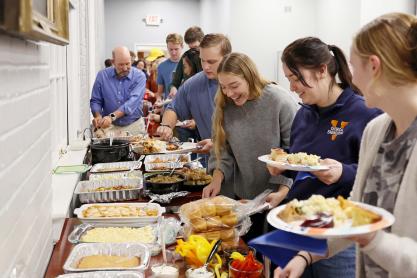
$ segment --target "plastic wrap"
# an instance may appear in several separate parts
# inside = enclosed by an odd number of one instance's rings
[[[247,200],[243,203],[224,196],[219,196],[199,200],[182,205],[179,210],[179,215],[182,222],[185,223],[184,230],[184,234],[185,238],[192,234],[196,234],[204,237],[209,241],[221,239],[223,248],[230,248],[238,245],[239,237],[245,234],[249,231],[251,224],[249,216],[253,214],[261,211],[267,207],[265,200],[267,196],[271,191],[265,191],[258,196],[253,200]]]
[[[73,250],[72,250],[63,267],[65,272],[80,272],[96,270],[126,270],[143,271],[149,266],[150,254],[148,247],[146,245],[138,243],[89,243],[87,244],[80,244],[75,246]],[[95,255],[120,256],[130,258],[135,257],[139,258],[139,262],[138,266],[130,267],[115,267],[99,268],[95,267],[85,268],[79,268],[79,265],[82,258],[89,256],[93,256]]]
[[[140,171],[135,170],[133,171],[118,172],[108,173],[91,173],[89,176],[89,180],[109,180],[116,179],[133,178],[133,179],[137,178],[143,180],[142,172]]]
[[[156,202],[165,204],[170,203],[172,199],[185,196],[189,194],[189,192],[185,191],[173,192],[166,194],[156,194],[152,193],[148,190],[145,190],[144,192],[145,196],[147,196],[153,201],[151,202]]]
[[[144,162],[145,166],[145,170],[149,172],[158,171],[170,170],[173,169],[182,168],[184,164],[191,161],[191,157],[190,154],[162,154],[160,155],[150,155],[146,156]]]

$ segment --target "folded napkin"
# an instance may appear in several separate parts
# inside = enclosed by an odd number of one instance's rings
[[[65,174],[70,173],[68,174],[77,173],[84,173],[90,169],[92,167],[86,164],[82,164],[80,165],[72,165],[58,166],[54,169],[52,170],[53,174]]]
[[[307,251],[315,254],[325,256],[327,253],[327,241],[324,239],[317,239],[296,234],[280,230],[276,230],[251,240],[248,245],[254,248],[259,252],[266,256],[275,264],[283,268],[294,256],[296,254],[301,250]]]

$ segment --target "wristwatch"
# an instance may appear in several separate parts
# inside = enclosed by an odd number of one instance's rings
[[[113,113],[112,113],[109,115],[112,121],[113,122],[117,120],[117,118],[115,114]]]

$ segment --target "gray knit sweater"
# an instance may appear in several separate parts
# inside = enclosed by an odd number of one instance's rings
[[[283,176],[271,176],[268,171],[265,164],[257,159],[259,156],[270,153],[271,147],[277,147],[288,148],[290,141],[290,132],[293,119],[298,108],[297,104],[285,89],[275,84],[269,84],[263,90],[263,94],[257,100],[249,100],[242,106],[236,106],[233,102],[229,101],[226,105],[224,112],[224,126],[226,134],[226,145],[222,152],[221,163],[219,169],[224,175],[226,181],[228,186],[230,182],[233,186],[234,194],[241,198],[248,199],[252,199],[269,187],[276,192],[280,183],[290,187],[293,181]],[[212,173],[217,166],[213,148],[209,161],[209,172]]]

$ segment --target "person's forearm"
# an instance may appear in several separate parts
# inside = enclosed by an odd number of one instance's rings
[[[160,85],[158,85],[158,88],[156,94],[156,98],[158,99],[162,99],[163,96],[164,86]]]
[[[101,113],[99,112],[94,112],[93,114],[94,118],[102,116],[101,115]]]
[[[124,116],[126,114],[124,112],[117,110],[113,112],[116,116],[117,120],[118,119]]]
[[[171,128],[172,130],[175,126],[177,121],[177,117],[176,113],[172,110],[169,110],[169,109],[165,111],[162,118],[161,126],[167,126]]]
[[[213,172],[213,182],[221,184],[224,178],[224,175],[222,171],[218,169],[215,169]]]

